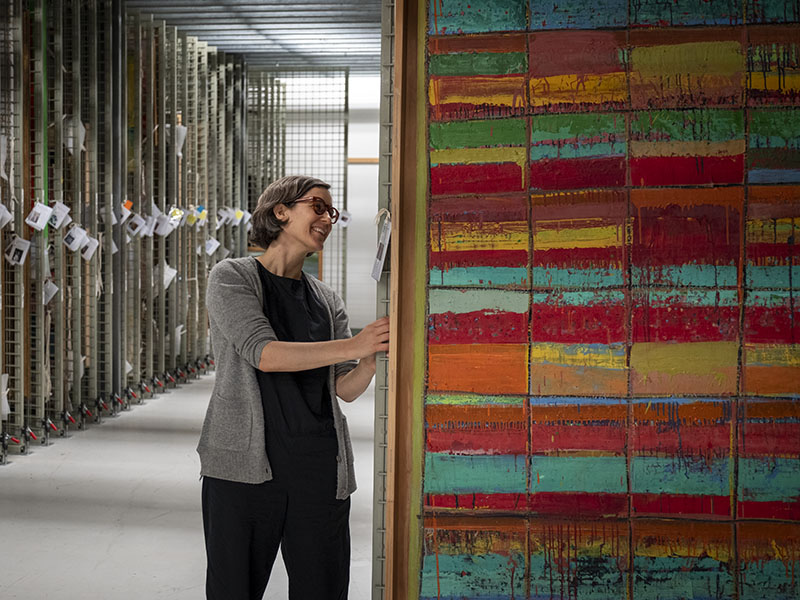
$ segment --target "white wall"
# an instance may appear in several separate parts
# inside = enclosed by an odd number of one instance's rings
[[[346,302],[352,328],[361,328],[375,319],[377,283],[370,276],[377,248],[377,227],[374,222],[378,205],[378,164],[350,164],[348,168],[348,209],[352,217],[347,233],[347,277]],[[351,76],[349,86],[349,112],[348,159],[377,159],[379,155],[379,121],[380,77]]]

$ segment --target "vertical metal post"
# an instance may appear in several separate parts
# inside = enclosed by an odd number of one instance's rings
[[[32,189],[24,201],[22,212],[27,215],[36,201],[48,205],[48,150],[47,41],[47,7],[43,0],[37,0],[30,4],[30,44],[32,55],[29,65],[29,88],[32,92],[32,101],[29,107],[33,117],[31,129],[27,131]],[[45,273],[49,275],[48,260],[46,253],[48,227],[30,235],[31,246],[28,264],[28,288],[30,295],[28,330],[31,361],[28,369],[29,383],[25,413],[25,425],[38,434],[42,434],[42,421],[45,416],[45,406],[49,398],[49,367],[48,348],[45,321],[45,308],[42,301]]]
[[[386,512],[387,488],[388,395],[389,390],[388,369],[388,360],[383,356],[377,360],[375,384],[373,502],[373,555],[372,600],[383,600],[386,596],[387,570],[387,516]],[[395,0],[382,0],[381,52],[381,78],[378,209],[390,209],[392,184],[391,176],[392,170],[393,108],[395,28]],[[389,261],[387,257],[382,277],[377,286],[377,317],[389,315],[390,287]]]
[[[52,51],[52,67],[49,71],[51,79],[50,85],[52,114],[49,140],[52,154],[51,199],[65,202],[64,185],[65,174],[64,161],[64,98],[65,94],[64,75],[65,71],[64,52],[64,24],[65,12],[62,0],[51,0],[50,5],[50,20],[53,34],[50,40]],[[49,235],[52,242],[54,284],[59,288],[50,305],[53,324],[53,345],[49,350],[50,358],[52,362],[52,398],[47,416],[55,423],[59,423],[60,415],[67,409],[65,390],[65,364],[67,344],[66,333],[65,295],[67,283],[65,263],[65,248],[63,244],[64,228],[50,230]]]

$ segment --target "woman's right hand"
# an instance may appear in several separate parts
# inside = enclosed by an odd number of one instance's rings
[[[354,358],[360,359],[372,357],[378,352],[389,350],[389,317],[384,317],[373,322],[366,326],[356,335],[352,339],[355,354]]]

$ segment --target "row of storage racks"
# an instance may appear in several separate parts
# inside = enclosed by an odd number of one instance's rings
[[[0,401],[0,462],[5,463],[9,454],[25,453],[35,444],[117,415],[159,391],[185,383],[213,368],[204,302],[207,273],[219,259],[246,254],[249,210],[262,186],[281,175],[281,89],[272,78],[258,77],[249,93],[245,63],[240,57],[227,54],[148,15],[127,13],[121,1],[103,0],[0,0],[0,242],[5,256],[0,261],[0,331],[2,390]],[[247,143],[247,96],[259,105],[256,137]],[[248,153],[257,170],[254,176],[247,173]]]

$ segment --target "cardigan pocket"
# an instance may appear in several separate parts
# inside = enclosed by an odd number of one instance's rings
[[[213,394],[205,420],[205,430],[207,434],[207,445],[234,451],[245,451],[249,449],[252,435],[253,417],[251,407],[241,398],[237,401],[224,398],[217,394]]]

